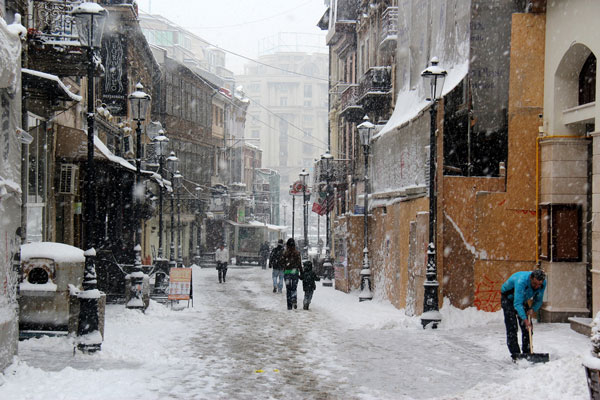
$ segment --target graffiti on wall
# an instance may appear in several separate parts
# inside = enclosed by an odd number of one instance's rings
[[[500,288],[504,280],[499,274],[495,273],[483,274],[480,280],[475,283],[475,294],[474,305],[480,310],[492,312],[498,311],[501,307],[500,300],[501,295],[500,292]]]

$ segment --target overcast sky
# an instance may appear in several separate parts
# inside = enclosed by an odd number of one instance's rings
[[[219,47],[253,58],[257,57],[260,50],[271,48],[276,44],[287,45],[290,50],[298,44],[312,46],[299,50],[327,52],[325,45],[325,33],[315,26],[326,9],[323,0],[138,0],[139,8],[143,11],[161,15]],[[228,53],[226,66],[237,74],[243,73],[243,66],[247,61]],[[297,41],[295,36],[286,34],[290,32],[308,34],[303,36]]]

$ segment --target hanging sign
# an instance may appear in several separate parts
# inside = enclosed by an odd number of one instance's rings
[[[192,273],[192,268],[171,268],[169,275],[169,285],[168,300],[190,300]]]

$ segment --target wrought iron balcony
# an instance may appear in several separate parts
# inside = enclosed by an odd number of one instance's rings
[[[29,47],[27,54],[29,68],[60,76],[82,76],[86,74],[85,66],[87,62],[85,51],[81,46],[79,42],[76,25],[71,14],[73,7],[81,3],[80,1],[38,0],[32,0],[31,5],[32,12],[29,21],[27,40]]]
[[[358,90],[359,86],[356,84],[351,84],[342,92],[341,99],[341,107],[340,105],[341,112],[340,114],[350,122],[357,122],[361,120],[364,115],[363,107],[358,103]]]
[[[391,68],[388,66],[377,66],[369,68],[365,74],[364,73],[359,82],[358,93],[358,101],[363,107],[364,111],[370,111],[376,108],[385,107],[385,102],[389,102],[391,99],[391,92],[392,88],[391,79]]]
[[[388,7],[383,13],[381,17],[381,41],[379,45],[380,49],[393,49],[396,47],[398,31],[398,7]]]
[[[330,99],[331,107],[332,109],[336,107],[339,103],[341,99],[341,95],[346,88],[348,87],[349,83],[339,81],[332,85],[332,86],[329,92],[330,96],[331,95]]]

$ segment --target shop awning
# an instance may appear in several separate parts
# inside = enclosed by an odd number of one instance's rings
[[[48,102],[61,101],[71,101],[80,102],[82,97],[71,92],[69,89],[57,76],[29,69],[23,68],[22,70],[22,83],[23,91],[33,98],[47,100]]]
[[[63,126],[58,126],[58,132],[56,153],[57,157],[79,161],[87,159],[87,133],[83,130],[75,128]],[[119,166],[128,170],[136,171],[136,167],[121,157],[114,155],[99,138],[95,135],[94,140],[95,149],[94,154],[94,160],[105,160],[113,162]]]

